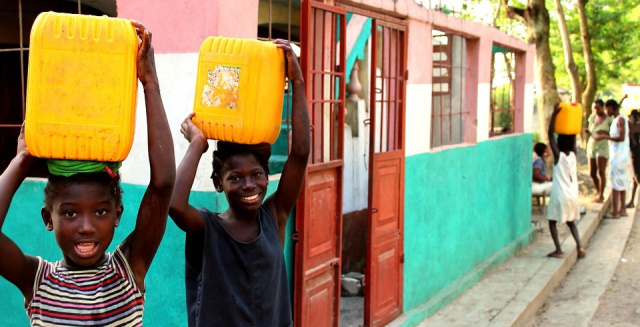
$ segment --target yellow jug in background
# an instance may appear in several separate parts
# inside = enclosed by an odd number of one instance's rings
[[[280,131],[285,81],[284,52],[271,42],[223,37],[208,37],[200,47],[194,106],[195,115],[193,121],[203,132],[206,138],[245,144],[254,144],[265,142],[273,144],[276,140]]]
[[[37,17],[31,30],[26,102],[25,135],[27,145],[32,155],[43,158],[103,161],[122,161],[127,157],[133,142],[137,93],[136,61],[138,45],[138,38],[131,22],[125,19],[49,12],[44,12]]]
[[[567,135],[580,134],[582,129],[582,105],[579,103],[569,103],[563,102],[559,104],[560,110],[556,117],[554,128],[554,132],[558,134],[565,134]]]

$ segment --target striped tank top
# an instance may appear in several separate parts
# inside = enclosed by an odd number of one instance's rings
[[[135,282],[134,276],[119,246],[113,254],[107,254],[108,257],[104,264],[94,269],[77,271],[69,270],[62,266],[60,261],[53,263],[45,261],[40,258],[34,285],[34,292],[32,300],[25,309],[33,326],[85,326],[89,325],[110,326],[142,326],[142,319],[144,304],[144,293],[139,290]]]

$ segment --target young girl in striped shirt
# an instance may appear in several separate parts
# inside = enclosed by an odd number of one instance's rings
[[[76,162],[70,169],[58,161],[48,161],[50,175],[45,191],[45,204],[41,211],[42,218],[48,230],[53,231],[64,258],[56,262],[48,262],[38,257],[24,254],[16,244],[0,231],[0,275],[18,287],[24,296],[25,307],[32,326],[68,326],[89,325],[112,326],[141,326],[144,303],[145,277],[164,233],[171,196],[175,179],[175,163],[172,138],[159,91],[150,32],[141,24],[132,22],[141,41],[137,57],[137,73],[145,91],[150,169],[150,182],[141,202],[134,231],[111,253],[106,253],[120,220],[123,210],[121,191],[117,169],[119,165],[84,162],[80,173]],[[44,161],[31,156],[25,144],[22,130],[18,142],[17,154],[0,178],[0,228],[4,222],[13,196],[25,178]]]

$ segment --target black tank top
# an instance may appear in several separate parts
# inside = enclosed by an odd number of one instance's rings
[[[189,326],[292,326],[292,318],[283,252],[274,218],[263,204],[259,210],[260,235],[249,243],[238,242],[230,236],[217,219],[216,214],[204,209],[199,209],[205,221],[205,229],[199,233],[187,233],[185,250],[186,260],[185,270],[186,296]]]

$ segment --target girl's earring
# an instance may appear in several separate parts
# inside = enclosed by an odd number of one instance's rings
[[[52,231],[53,229],[53,228],[52,224],[47,224],[47,227],[46,227],[48,231]]]

